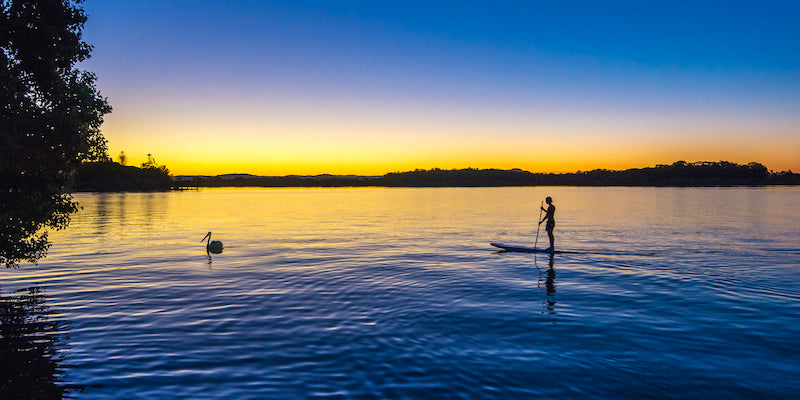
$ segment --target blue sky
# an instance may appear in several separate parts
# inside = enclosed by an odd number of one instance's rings
[[[638,167],[681,160],[759,161],[776,170],[800,168],[800,2],[661,2],[505,1],[483,2],[419,1],[87,1],[83,4],[89,16],[84,39],[96,47],[85,67],[98,75],[100,88],[115,108],[103,128],[113,153],[123,150],[135,160],[151,152],[177,173],[377,173],[418,168],[517,167],[535,171],[573,171],[577,169]]]

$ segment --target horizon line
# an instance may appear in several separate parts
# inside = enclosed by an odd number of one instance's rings
[[[444,171],[477,170],[517,171],[534,174],[572,174],[595,171],[622,171],[651,168],[656,168],[666,166],[672,166],[682,162],[688,165],[729,163],[734,165],[745,166],[756,164],[763,166],[771,173],[780,173],[785,172],[794,173],[791,169],[783,171],[776,171],[771,169],[763,163],[754,161],[746,163],[737,163],[724,160],[714,161],[696,161],[688,162],[683,160],[679,160],[669,164],[657,164],[648,166],[619,169],[598,168],[565,172],[541,171],[535,172],[519,168],[477,168],[473,167],[453,168],[441,168],[437,167],[429,168],[416,168],[411,170],[399,171],[392,171],[377,175],[371,174],[360,174],[354,173],[336,174],[330,173],[308,174],[263,175],[259,175],[245,172],[223,173],[214,175],[204,174],[185,174],[173,175],[173,177],[209,177],[232,176],[273,177],[317,177],[322,176],[345,177],[363,177],[367,178],[374,177],[382,177],[389,174],[398,173],[433,171],[439,170]]]

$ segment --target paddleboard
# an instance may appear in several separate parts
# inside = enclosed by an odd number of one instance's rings
[[[551,251],[544,249],[523,246],[502,244],[500,243],[489,243],[493,246],[501,249],[508,252],[536,253],[557,254],[565,254],[567,253],[578,254],[581,252],[566,251],[554,250],[556,251]]]

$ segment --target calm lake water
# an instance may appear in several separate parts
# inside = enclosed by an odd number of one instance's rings
[[[50,233],[54,245],[39,265],[23,264],[18,270],[0,270],[0,286],[4,296],[35,286],[50,310],[46,317],[57,323],[59,380],[84,389],[70,392],[76,399],[128,399],[453,398],[796,398],[800,392],[800,188],[539,188],[351,189],[220,189],[195,192],[76,194],[82,208],[67,230]],[[488,242],[534,245],[540,201],[549,194],[557,207],[556,247],[588,254],[535,255],[497,252]],[[208,230],[225,245],[224,253],[208,257],[200,240]],[[537,243],[546,248],[547,237],[542,230]]]

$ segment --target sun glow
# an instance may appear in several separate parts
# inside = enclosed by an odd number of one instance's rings
[[[365,109],[363,120],[357,122],[351,114],[323,120],[310,120],[300,117],[302,109],[286,115],[254,118],[244,115],[197,112],[170,114],[151,109],[140,115],[126,111],[111,115],[104,126],[104,133],[109,140],[112,157],[125,150],[131,166],[140,163],[151,153],[160,164],[167,165],[174,175],[213,175],[229,173],[247,173],[259,175],[333,174],[381,175],[389,172],[436,168],[519,168],[534,172],[573,172],[578,170],[639,168],[678,161],[704,161],[761,162],[776,170],[795,169],[797,150],[800,146],[800,135],[785,134],[767,143],[757,136],[747,134],[754,127],[724,123],[699,128],[690,120],[665,126],[654,121],[606,117],[601,121],[594,118],[568,120],[564,116],[520,118],[501,121],[491,109],[485,115],[466,115],[457,120],[451,116],[425,116],[409,120],[381,116],[381,112]],[[779,127],[786,132],[791,132],[791,127]]]

